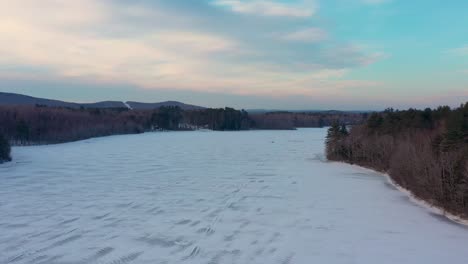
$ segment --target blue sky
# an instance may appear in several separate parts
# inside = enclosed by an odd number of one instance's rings
[[[456,106],[468,99],[468,1],[402,0],[137,0],[80,0],[68,1],[0,0],[0,91],[23,93],[35,96],[82,102],[105,100],[131,100],[151,102],[173,100],[214,107],[230,106],[240,108],[312,109],[342,109],[359,110],[435,106],[443,104]]]

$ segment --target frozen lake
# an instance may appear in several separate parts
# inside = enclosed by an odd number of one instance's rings
[[[468,229],[439,217],[413,204],[402,194],[388,185],[381,175],[360,168],[342,164],[325,162],[323,156],[325,129],[303,129],[296,131],[195,132],[152,133],[137,135],[107,137],[60,145],[13,148],[14,163],[0,165],[0,263],[71,263],[93,263],[114,264],[135,263],[272,264],[351,263],[388,264],[468,263]]]

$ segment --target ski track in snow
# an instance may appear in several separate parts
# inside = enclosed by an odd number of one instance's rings
[[[196,263],[210,264],[239,263],[243,264],[378,263],[468,263],[468,230],[409,202],[405,195],[390,187],[382,175],[368,170],[344,164],[325,162],[323,156],[325,129],[302,129],[295,131],[201,132],[148,133],[141,135],[115,136],[58,145],[13,148],[14,163],[0,165],[0,263],[82,264],[87,263],[117,264],[136,263]]]
[[[134,110],[133,109],[128,103],[123,101],[122,103],[130,110]]]

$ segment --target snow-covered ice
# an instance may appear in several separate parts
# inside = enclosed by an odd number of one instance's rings
[[[141,135],[116,136],[58,145],[13,148],[14,163],[0,165],[0,263],[101,263],[105,264],[142,263],[281,264],[392,263],[468,263],[468,229],[431,213],[409,201],[405,195],[391,187],[382,175],[358,167],[324,161],[323,154],[325,129],[302,129],[295,131],[194,132],[149,133]]]

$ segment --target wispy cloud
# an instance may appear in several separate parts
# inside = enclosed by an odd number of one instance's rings
[[[363,3],[371,5],[377,5],[387,3],[391,1],[392,0],[362,0]]]
[[[463,56],[468,56],[468,45],[461,47],[448,50],[448,53],[452,55]]]
[[[309,43],[320,42],[327,39],[328,37],[328,33],[324,30],[320,28],[318,28],[312,27],[314,28],[310,28],[304,29],[287,34],[283,36],[284,40]]]
[[[352,87],[371,87],[377,83],[364,80],[345,80],[346,74],[354,68],[367,65],[377,59],[375,55],[341,42],[334,41],[318,48],[307,47],[312,43],[328,41],[329,37],[325,29],[317,27],[306,27],[298,32],[295,24],[282,26],[283,32],[292,32],[281,36],[283,41],[272,41],[271,35],[277,32],[278,25],[285,16],[298,18],[312,16],[315,11],[312,5],[291,4],[269,1],[217,1],[218,5],[232,7],[232,17],[226,18],[220,23],[216,13],[206,17],[203,12],[224,12],[208,3],[202,10],[190,10],[183,16],[177,13],[180,5],[187,5],[187,1],[161,2],[155,1],[148,5],[141,2],[135,4],[111,1],[77,0],[67,4],[53,0],[44,0],[39,3],[23,0],[8,1],[0,0],[0,67],[9,65],[8,72],[4,72],[0,77],[37,78],[39,72],[42,78],[78,78],[100,83],[124,83],[147,89],[163,88],[232,94],[268,95],[277,94],[294,94],[321,95]],[[273,17],[262,23],[253,23],[258,14]],[[241,30],[237,30],[240,22],[248,20]],[[294,42],[294,49],[289,45]]]
[[[253,14],[267,16],[301,17],[304,18],[313,16],[315,13],[315,7],[311,1],[306,2],[299,4],[287,4],[283,2],[268,0],[215,0],[213,3],[218,6],[226,7],[230,9],[235,12],[247,14]]]

